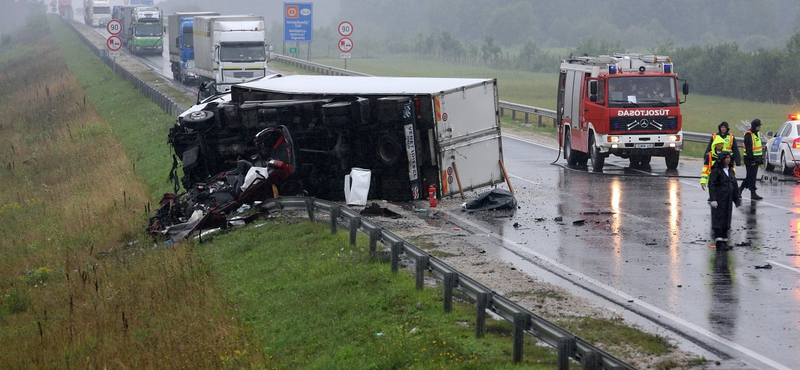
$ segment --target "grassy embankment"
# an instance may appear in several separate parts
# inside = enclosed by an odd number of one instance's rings
[[[402,57],[392,58],[348,59],[347,69],[375,75],[394,76],[476,77],[483,78],[497,78],[500,100],[555,110],[557,74],[549,74],[507,70],[490,69],[486,67],[458,65],[434,61],[423,61]],[[742,138],[740,131],[732,127],[742,120],[750,121],[755,118],[760,118],[764,124],[761,131],[776,130],[786,120],[789,113],[800,112],[800,104],[781,104],[761,103],[720,97],[694,94],[689,93],[685,104],[681,105],[683,116],[684,130],[692,132],[716,133],[718,124],[722,121],[728,121],[737,137]],[[526,125],[519,121],[521,117],[515,122],[508,113],[503,119],[503,125],[555,137],[556,131],[550,124],[540,128],[534,123]],[[706,145],[687,142],[684,155],[699,157],[703,154]],[[313,62],[344,68],[342,59],[320,59]],[[679,64],[676,71],[680,72]]]
[[[10,368],[188,368],[348,368],[553,368],[552,350],[538,346],[527,338],[523,365],[511,365],[510,324],[490,321],[487,338],[474,339],[472,307],[456,305],[452,314],[442,313],[439,288],[415,291],[413,280],[404,273],[392,275],[387,264],[365,263],[364,239],[350,247],[346,233],[331,235],[325,227],[304,223],[288,227],[269,227],[284,223],[269,220],[265,227],[244,229],[204,244],[152,245],[141,230],[161,193],[168,190],[165,180],[171,161],[164,137],[173,120],[110,72],[62,23],[38,21],[0,46],[0,84],[8,95],[0,104],[3,120],[0,129],[0,187],[0,224],[0,280],[0,362]],[[654,354],[667,350],[662,344]]]

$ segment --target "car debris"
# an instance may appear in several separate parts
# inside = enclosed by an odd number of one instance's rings
[[[286,126],[264,128],[251,139],[258,155],[251,161],[240,159],[234,169],[225,170],[203,181],[196,182],[184,193],[166,193],[161,200],[156,215],[150,218],[148,230],[152,236],[161,236],[173,241],[178,241],[186,238],[196,231],[246,224],[260,217],[260,211],[251,206],[277,196],[277,185],[282,183],[292,176],[296,167],[296,157],[293,140]]]

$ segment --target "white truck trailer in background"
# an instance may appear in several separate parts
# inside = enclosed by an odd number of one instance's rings
[[[85,0],[84,5],[84,20],[85,24],[94,27],[100,27],[105,25],[111,18],[111,6],[109,0]]]
[[[271,49],[266,43],[266,35],[263,17],[254,15],[226,15],[224,16],[196,16],[193,23],[195,66],[201,83],[211,81],[216,83],[217,91],[228,91],[231,85],[265,77]]]

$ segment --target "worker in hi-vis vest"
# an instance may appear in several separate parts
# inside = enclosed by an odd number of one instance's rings
[[[760,119],[756,118],[751,123],[751,129],[744,134],[744,160],[746,171],[746,179],[741,183],[740,192],[743,192],[745,188],[750,189],[752,201],[764,199],[756,193],[756,180],[758,168],[763,162],[763,149],[760,132],[762,124]]]

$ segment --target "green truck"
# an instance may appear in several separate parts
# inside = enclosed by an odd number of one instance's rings
[[[128,50],[134,55],[150,53],[151,54],[161,54],[163,50],[164,25],[162,21],[160,9],[152,6],[137,6],[133,7],[124,7],[123,12],[123,43]]]

